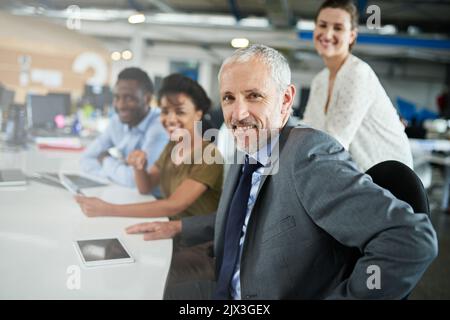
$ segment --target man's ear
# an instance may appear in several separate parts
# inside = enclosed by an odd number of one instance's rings
[[[294,85],[290,84],[286,89],[284,92],[283,97],[283,101],[281,110],[281,114],[284,116],[286,115],[290,115],[291,110],[294,102],[296,91],[296,89]]]

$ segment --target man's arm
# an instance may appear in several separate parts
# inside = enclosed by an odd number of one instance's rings
[[[82,170],[86,173],[90,174],[104,178],[109,178],[102,171],[102,163],[107,157],[107,150],[113,146],[113,143],[111,133],[111,125],[104,132],[93,141],[83,153],[80,160],[80,166]]]
[[[113,118],[110,125],[108,127],[87,149],[83,154],[80,163],[81,169],[85,172],[102,178],[106,178],[118,184],[130,187],[135,187],[133,169],[123,162],[109,155],[108,150],[109,148],[114,147],[113,133],[114,133],[115,118]]]
[[[123,161],[110,156],[106,153],[109,148],[114,147],[113,135],[118,119],[113,117],[110,125],[105,132],[98,137],[88,148],[83,155],[80,164],[83,171],[108,179],[118,184],[130,187],[135,187],[134,173],[132,168]],[[168,139],[166,132],[159,121],[159,117],[155,117],[153,121],[143,137],[142,145],[141,149],[146,152],[148,157],[147,162],[147,168],[150,168],[158,158],[161,152],[167,143]]]
[[[101,172],[102,175],[108,177],[112,181],[118,184],[123,185],[129,187],[135,187],[134,173],[132,167],[131,167],[121,160],[108,156],[103,159],[103,162]]]
[[[349,278],[342,282],[328,298],[333,299],[347,299],[351,298],[362,299],[401,299],[408,295],[420,279],[422,275],[437,254],[437,241],[435,232],[427,215],[423,213],[415,213],[408,204],[395,198],[391,193],[374,184],[368,175],[361,174],[350,160],[349,155],[332,137],[311,129],[304,129],[306,133],[298,137],[302,142],[297,154],[297,161],[293,167],[292,181],[299,200],[315,223],[342,244],[349,247],[358,248],[362,254]],[[371,290],[368,285],[369,278],[375,268],[380,271],[381,288]]]

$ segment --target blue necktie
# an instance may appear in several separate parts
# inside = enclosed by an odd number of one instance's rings
[[[250,164],[247,155],[245,159],[244,169],[242,173],[237,187],[235,191],[230,205],[225,229],[224,240],[224,249],[223,256],[216,288],[213,298],[219,300],[230,299],[230,284],[239,253],[239,242],[247,211],[248,203],[251,187],[252,175],[257,169],[261,167],[261,163]]]

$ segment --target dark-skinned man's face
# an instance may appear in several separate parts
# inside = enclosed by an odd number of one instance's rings
[[[151,96],[150,94],[145,94],[138,81],[134,80],[118,80],[115,87],[114,98],[113,102],[116,112],[117,112],[121,122],[130,126],[135,126],[144,118],[147,113]]]

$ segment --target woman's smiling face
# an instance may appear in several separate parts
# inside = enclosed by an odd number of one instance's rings
[[[356,29],[352,28],[351,17],[347,11],[337,8],[328,8],[328,7],[321,10],[316,20],[316,23],[314,31],[314,45],[319,55],[325,58],[332,58],[338,56],[344,56],[348,54],[350,49],[350,45],[355,41],[357,33]]]
[[[178,94],[168,95],[163,96],[160,103],[161,113],[160,119],[162,124],[170,136],[178,130],[182,129],[187,130],[193,138],[195,127],[195,121],[200,121],[202,117],[202,110],[197,110],[191,98],[187,95],[183,93]]]

